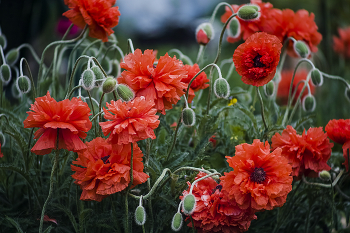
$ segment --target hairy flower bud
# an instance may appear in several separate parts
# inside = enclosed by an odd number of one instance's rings
[[[214,86],[214,93],[217,97],[218,98],[227,98],[229,96],[230,92],[230,87],[226,79],[222,78],[219,78],[215,81]]]
[[[0,67],[0,78],[4,85],[7,85],[11,80],[11,69],[9,65],[7,64],[2,64]]]
[[[94,72],[90,69],[88,69],[84,71],[82,75],[82,85],[85,90],[92,90],[94,88],[95,84],[95,76]]]
[[[107,77],[103,83],[102,87],[103,93],[109,93],[113,91],[115,89],[117,82],[113,77]]]
[[[264,86],[264,92],[267,98],[268,97],[272,97],[274,95],[275,89],[275,83],[272,81],[271,81],[265,85]]]
[[[183,222],[183,218],[181,213],[179,212],[178,212],[173,216],[172,221],[171,227],[173,231],[179,231],[181,229]]]
[[[196,203],[195,196],[192,194],[188,194],[184,197],[183,202],[183,212],[187,215],[188,215],[192,214],[195,209]]]
[[[19,57],[19,51],[17,49],[13,49],[11,50],[7,53],[5,58],[7,63],[8,64],[12,66],[13,65],[18,61]]]
[[[116,91],[118,95],[123,101],[127,102],[133,100],[135,98],[135,94],[132,89],[131,89],[126,85],[122,84],[118,84],[116,90]]]
[[[316,101],[314,96],[312,95],[308,95],[303,99],[302,106],[304,111],[309,112],[313,112],[315,110],[316,106]]]
[[[258,18],[259,16],[259,10],[260,10],[258,6],[256,5],[245,5],[241,7],[240,7],[237,13],[238,17],[242,19],[243,20],[249,21],[250,20],[254,20]]]
[[[16,82],[16,86],[18,90],[22,93],[28,93],[31,89],[31,84],[30,79],[26,76],[21,76],[17,78]]]
[[[312,83],[314,86],[321,86],[323,83],[323,77],[320,71],[316,68],[310,71],[311,75],[310,73],[311,77]]]
[[[0,46],[4,49],[6,49],[7,45],[7,40],[5,36],[6,35],[0,35]]]
[[[232,18],[229,24],[228,31],[228,35],[231,37],[236,38],[240,35],[241,31],[241,26],[239,20],[235,17],[233,18]]]
[[[136,208],[135,215],[135,220],[136,224],[140,225],[141,226],[145,224],[146,220],[146,215],[145,208],[141,205],[140,205]]]
[[[318,173],[320,174],[318,174],[320,179],[327,181],[331,179],[331,176],[329,172],[325,170],[322,171]]]
[[[308,45],[303,41],[296,41],[294,44],[294,50],[296,53],[298,55],[303,58],[307,58],[310,54],[310,50]]]
[[[100,68],[101,67],[99,67],[95,65],[95,67],[94,65],[91,69],[95,75],[95,85],[97,86],[101,86],[103,82],[104,77],[105,77],[103,73]]]
[[[214,37],[214,31],[213,26],[209,23],[203,23],[199,25],[196,30],[196,35],[197,43],[201,45],[205,45],[209,43],[209,41],[213,39]]]
[[[193,126],[195,123],[195,115],[194,111],[190,108],[187,107],[183,109],[182,114],[182,121],[185,126]]]

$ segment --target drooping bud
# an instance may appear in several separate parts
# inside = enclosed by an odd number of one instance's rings
[[[235,17],[233,18],[232,18],[229,24],[228,31],[228,35],[231,37],[236,38],[240,35],[241,31],[241,26],[239,20]]]
[[[140,205],[136,208],[135,215],[135,220],[136,224],[140,225],[141,226],[145,224],[146,220],[146,215],[145,208],[141,205]]]
[[[84,71],[82,75],[82,85],[85,90],[92,90],[94,88],[95,84],[95,76],[94,72],[90,69],[88,69]]]
[[[245,5],[240,8],[237,13],[238,17],[244,20],[248,21],[257,19],[259,16],[259,10],[260,10],[258,6],[256,5],[248,4],[250,5]]]
[[[298,55],[303,58],[307,58],[310,54],[310,50],[308,45],[303,41],[296,41],[294,44],[294,50],[296,53]]]
[[[266,96],[267,98],[268,96],[268,98],[273,96],[275,91],[275,83],[272,81],[271,81],[265,85],[264,86],[264,92]]]
[[[6,49],[7,45],[7,40],[5,36],[6,35],[0,35],[0,46],[4,49]]]
[[[15,64],[18,61],[19,57],[19,51],[17,49],[13,49],[11,50],[7,53],[5,58],[8,65],[9,64],[11,66]]]
[[[171,227],[174,232],[175,230],[175,232],[180,230],[182,226],[183,222],[183,218],[181,213],[179,212],[177,212],[173,217]]]
[[[103,73],[100,68],[101,67],[99,67],[95,65],[95,67],[94,65],[91,69],[95,75],[95,85],[100,86],[102,85],[103,81],[103,80],[105,77]]]
[[[217,97],[218,98],[227,98],[229,96],[230,92],[230,87],[226,79],[222,78],[218,78],[214,83],[214,93]]]
[[[188,215],[192,214],[195,209],[196,203],[195,196],[192,194],[187,194],[183,200],[183,212],[187,215]]]
[[[312,83],[314,86],[321,86],[323,83],[323,77],[320,71],[316,68],[310,71],[311,75],[310,73],[311,77]]]
[[[31,89],[31,84],[30,79],[26,76],[21,76],[17,78],[16,82],[16,86],[18,90],[22,93],[28,93]]]
[[[325,170],[322,171],[318,173],[320,174],[318,174],[320,179],[327,181],[331,179],[331,176],[329,172]]]
[[[196,37],[197,43],[201,45],[205,45],[209,43],[209,41],[213,39],[214,37],[214,31],[213,26],[209,23],[203,23],[199,25],[196,30]]]
[[[316,101],[314,96],[312,95],[308,95],[303,99],[302,106],[304,111],[309,112],[313,112],[315,110],[316,106]]]
[[[135,97],[135,95],[133,91],[126,85],[122,84],[118,84],[116,90],[116,91],[118,95],[123,101],[127,102],[133,100]]]
[[[117,82],[113,77],[107,77],[103,83],[102,87],[103,93],[107,93],[106,94],[111,92],[115,89]]]
[[[195,115],[194,111],[190,108],[187,107],[183,109],[182,114],[182,121],[185,126],[189,126],[189,127],[194,125],[195,123]]]
[[[11,69],[9,65],[7,64],[2,64],[0,67],[0,78],[4,85],[7,85],[11,80]]]

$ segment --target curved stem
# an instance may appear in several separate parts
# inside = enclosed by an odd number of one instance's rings
[[[335,186],[344,172],[344,170],[341,170],[337,177],[336,178],[333,182],[332,184],[315,183],[309,182],[308,182],[305,177],[306,176],[302,176],[303,182],[308,185],[318,186],[326,188],[332,188],[332,186]]]
[[[192,194],[193,188],[197,182],[198,182],[205,179],[216,175],[220,175],[221,177],[221,174],[217,172],[218,173],[212,173],[198,179],[194,181],[191,185],[190,191],[189,194]]]
[[[102,112],[102,104],[103,98],[105,94],[104,92],[101,96],[99,104],[99,112]],[[102,129],[103,128],[99,127],[99,135],[102,136]],[[102,122],[102,114],[99,114],[99,122]]]
[[[68,95],[66,99],[70,99],[72,95],[75,91],[76,90],[79,88],[82,88],[82,85],[77,85],[79,86],[74,87]]]
[[[90,57],[83,55],[79,57],[76,61],[69,80],[68,88],[66,96],[67,99],[68,93],[70,93],[70,90],[73,84],[73,80],[74,78],[75,72],[77,68],[79,61],[84,58],[90,59]]]
[[[341,81],[342,82],[348,87],[346,88],[350,88],[350,85],[346,80],[339,76],[330,75],[323,72],[321,72],[322,75],[327,78]]]
[[[107,55],[110,50],[112,49],[116,49],[118,51],[121,56],[122,60],[124,60],[124,55],[121,49],[117,45],[113,44],[114,45],[109,46],[104,54],[104,55],[101,61],[103,61]]]
[[[256,91],[260,102],[261,108],[261,113],[263,122],[266,130],[268,129],[268,126],[265,118],[264,107],[264,106],[261,94],[260,93],[259,88],[260,87],[256,86]]]
[[[100,112],[93,116],[93,117],[90,121],[92,122],[99,116],[104,112],[102,111]]]
[[[168,152],[166,159],[166,161],[168,160],[171,153],[176,143],[176,139],[179,128],[180,126],[182,113],[181,115],[181,112],[177,123],[176,130],[175,130],[172,144]]]
[[[203,44],[199,45],[199,48],[196,60],[196,62],[198,65],[200,61],[205,47],[205,45],[201,45]]]
[[[96,40],[91,43],[83,50],[82,55],[84,55],[88,50],[90,48],[93,46],[98,43],[102,43],[102,41],[98,39],[99,40]]]
[[[35,60],[39,65],[40,63],[40,59],[33,48],[30,44],[25,43],[21,45],[17,48],[19,50],[23,48],[28,48],[33,56]]]
[[[36,95],[36,91],[33,78],[32,75],[29,65],[26,59],[25,58],[21,58],[20,65],[21,76],[22,74],[23,76],[22,70],[23,72],[22,67],[23,61],[24,61],[29,74],[29,77],[31,81],[31,84],[33,88],[33,102],[35,101]]]
[[[213,12],[209,22],[212,23],[213,23],[217,12],[220,6],[221,7],[223,5],[228,6],[230,9],[233,15],[235,13],[231,5],[225,2],[222,2],[218,4],[215,8]]]
[[[178,54],[179,56],[179,60],[183,60],[187,62],[189,65],[193,66],[193,63],[191,59],[187,56],[183,54],[180,50],[176,49],[172,49],[168,51],[168,55],[169,54],[173,52]]]
[[[127,40],[128,44],[128,53],[134,53],[134,49],[132,40],[130,39]]]

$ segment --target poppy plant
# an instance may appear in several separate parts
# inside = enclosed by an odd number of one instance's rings
[[[333,50],[337,53],[346,58],[350,58],[350,27],[345,27],[347,28],[338,28],[338,31],[339,37],[333,36]]]
[[[209,80],[205,72],[201,72],[195,79],[192,83],[189,90],[189,91],[188,101],[190,104],[195,96],[195,92],[196,92],[202,89],[205,89],[210,85],[208,84]],[[182,79],[181,81],[185,83],[188,87],[188,85],[191,80],[200,70],[198,64],[194,64],[193,66],[189,65],[184,65],[183,69],[184,68],[188,73],[188,76]]]
[[[34,135],[34,139],[39,139],[30,151],[38,155],[44,155],[50,153],[57,145],[57,134],[59,134],[59,140],[58,149],[65,149],[76,152],[87,148],[80,138],[85,139],[87,135],[86,133],[91,129],[92,124],[89,118],[90,114],[90,109],[87,104],[80,99],[74,97],[72,100],[67,99],[58,102],[50,96],[49,91],[45,96],[36,98],[34,104],[31,105],[30,111],[27,112],[28,116],[23,123],[25,128],[39,128]]]

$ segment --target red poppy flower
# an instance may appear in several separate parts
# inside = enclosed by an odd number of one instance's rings
[[[195,226],[199,233],[222,232],[238,232],[236,233],[247,231],[252,220],[257,218],[252,210],[246,210],[239,208],[235,202],[229,199],[225,192],[221,192],[222,186],[218,184],[210,177],[196,183],[192,193],[196,199],[196,206],[194,211],[191,215]],[[188,181],[189,188],[183,192],[183,196],[180,196],[181,199],[188,194],[191,186],[191,185]],[[197,175],[196,179],[203,177],[207,174],[201,172]],[[191,221],[187,226],[192,227]],[[188,216],[186,220],[190,220]]]
[[[333,119],[335,120],[330,120],[326,126],[325,129],[329,138],[335,142],[341,144],[343,144],[343,155],[345,159],[345,163],[344,164],[346,168],[347,172],[349,170],[349,166],[348,159],[347,150],[350,149],[350,119],[345,119],[347,120],[341,119],[337,120]]]
[[[324,133],[322,127],[316,128],[310,128],[306,134],[305,129],[302,135],[298,135],[295,130],[292,126],[287,126],[285,130],[283,130],[282,134],[276,133],[272,138],[272,149],[282,149],[282,155],[287,158],[293,169],[293,175],[298,179],[303,175],[314,177],[316,177],[318,173],[323,170],[330,170],[330,167],[326,164],[331,155],[331,148],[333,147],[333,143],[330,143],[327,137],[327,133]]]
[[[79,200],[92,200],[99,201],[111,194],[124,190],[130,184],[130,171],[131,149],[131,144],[123,145],[112,145],[108,143],[106,139],[98,137],[89,142],[85,142],[88,149],[78,153],[78,159],[72,163],[76,165],[71,165],[71,169],[76,172],[72,176],[75,180],[74,182],[80,186],[83,191]],[[143,154],[136,143],[133,146],[133,183],[132,187],[145,182],[149,176],[142,171],[144,167],[142,161]]]
[[[115,0],[64,0],[64,3],[71,9],[66,12],[62,14],[65,16],[74,24],[83,29],[87,23],[89,30],[89,36],[91,37],[100,39],[104,42],[108,42],[108,36],[114,32],[111,28],[112,28],[118,25],[120,13],[117,7],[113,7],[117,1]]]
[[[153,130],[158,127],[160,121],[158,120],[159,116],[156,115],[157,110],[153,108],[154,104],[153,101],[148,101],[143,97],[137,97],[133,100],[128,102],[124,102],[120,100],[116,101],[111,100],[111,104],[106,103],[107,109],[104,108],[104,118],[112,121],[102,122],[99,123],[105,136],[111,133],[108,139],[108,142],[114,144],[124,144],[133,143],[144,139],[149,138],[155,139],[156,137]]]
[[[250,207],[255,210],[270,210],[276,207],[281,207],[285,203],[287,195],[292,189],[292,181],[293,179],[291,175],[292,169],[286,158],[281,155],[281,149],[277,149],[270,153],[270,146],[267,141],[266,143],[261,142],[256,138],[251,145],[246,143],[236,146],[235,156],[232,157],[226,156],[228,163],[234,170],[221,177],[221,182],[224,191],[228,192],[229,197],[234,199],[240,207],[246,209]]]
[[[238,46],[233,55],[233,61],[236,67],[237,73],[242,76],[242,81],[247,84],[255,86],[262,86],[269,82],[274,77],[279,60],[280,55],[281,51],[282,45],[280,41],[276,36],[270,35],[264,32],[260,32],[254,34],[246,40],[246,42]]]
[[[47,95],[42,97],[36,98],[34,104],[31,105],[30,111],[27,112],[28,116],[23,123],[25,128],[32,128],[36,127],[40,128],[34,134],[34,139],[39,139],[31,150],[31,151],[38,155],[44,155],[49,153],[56,148],[57,138],[57,131],[59,128],[59,149],[68,149],[66,150],[77,152],[86,148],[85,144],[80,140],[86,138],[86,132],[90,130],[92,126],[92,124],[89,119],[90,113],[90,109],[86,103],[79,99],[74,97],[72,100],[67,99],[58,102],[50,96],[48,91]]]
[[[216,147],[217,142],[216,138],[215,140],[216,135],[213,135],[209,138],[209,142],[212,142],[214,148],[215,147]]]
[[[282,104],[286,105],[288,101],[288,97],[289,93],[290,85],[293,76],[294,70],[285,70],[287,71],[282,71],[281,75],[281,79],[278,86],[277,96],[279,100]],[[297,85],[300,81],[305,80],[307,79],[308,71],[303,69],[297,71],[295,75],[294,80],[292,87],[292,94],[293,94]],[[298,97],[304,85],[303,83],[302,83],[298,85],[295,98],[299,98]],[[311,94],[314,94],[315,90],[315,85],[314,87],[311,83],[311,79],[310,78],[309,83]],[[302,98],[306,96],[308,92],[305,88]]]
[[[0,158],[2,158],[4,156],[2,152],[1,151],[1,141],[0,144]]]
[[[171,109],[173,104],[176,104],[183,94],[187,87],[181,80],[187,76],[187,72],[183,68],[183,63],[175,58],[177,57],[172,58],[167,54],[161,57],[160,58],[156,66],[154,64],[155,56],[152,50],[145,50],[143,55],[140,49],[136,49],[134,52],[125,56],[124,61],[121,65],[121,68],[126,69],[118,79],[118,83],[126,84],[136,92],[136,96],[144,96],[147,100],[151,100],[155,102],[155,108],[160,111],[165,115],[165,109]]]
[[[343,29],[339,28],[338,29],[338,33],[340,37],[333,36],[333,48],[335,52],[346,58],[350,58],[350,27],[348,27]]]
[[[195,96],[195,92],[199,91],[201,89],[205,89],[210,85],[208,84],[209,80],[205,72],[201,72],[195,79],[192,83],[190,87],[188,99],[188,101],[190,104]],[[184,65],[184,71],[185,69],[188,73],[188,76],[180,80],[186,84],[186,90],[187,88],[187,87],[192,78],[200,71],[198,64],[194,64],[193,66],[188,65]]]

